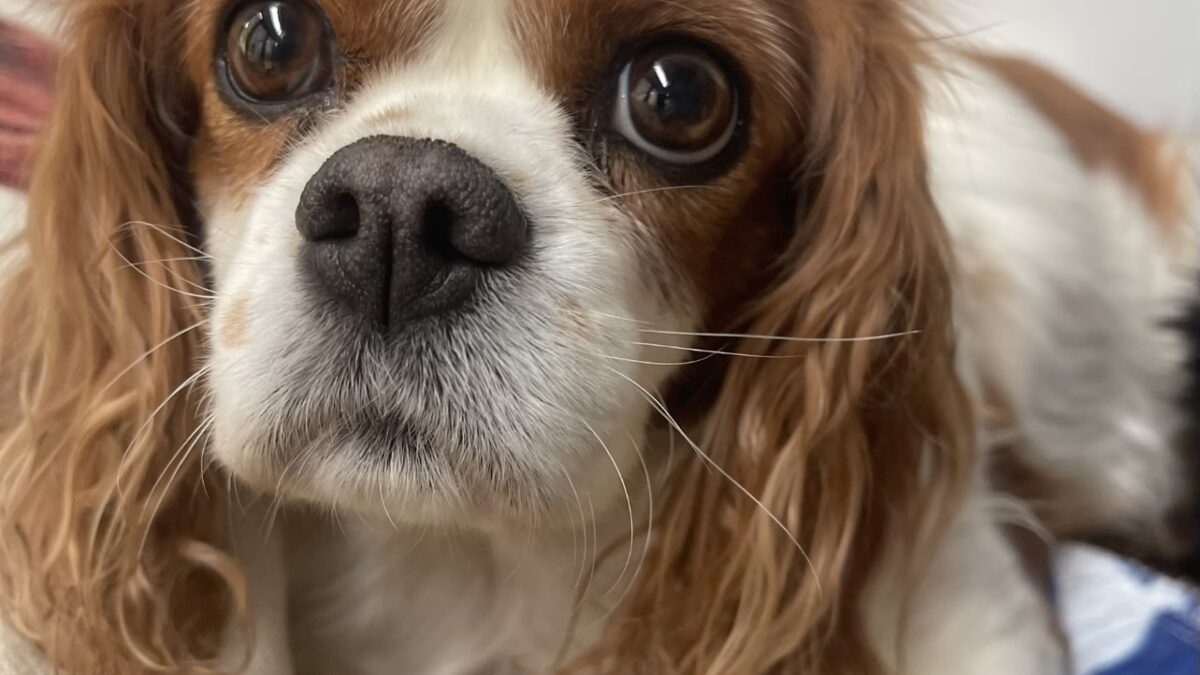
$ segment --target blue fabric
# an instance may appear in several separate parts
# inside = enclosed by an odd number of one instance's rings
[[[1194,625],[1188,626],[1186,617],[1176,614],[1163,614],[1151,625],[1143,642],[1128,659],[1111,667],[1098,671],[1097,675],[1196,675],[1200,670],[1200,654],[1197,643],[1197,635]]]
[[[1160,576],[1142,567],[1093,549],[1072,546],[1058,555],[1056,586],[1060,612],[1069,636],[1078,675],[1200,675],[1200,590]]]

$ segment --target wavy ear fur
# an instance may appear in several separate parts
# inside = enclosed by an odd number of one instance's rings
[[[917,31],[896,1],[800,2],[798,32],[808,49],[805,136],[799,140],[794,183],[799,199],[796,232],[775,282],[734,329],[750,335],[831,339],[825,342],[747,340],[730,351],[781,358],[731,358],[718,398],[694,439],[728,478],[695,457],[671,478],[670,505],[654,527],[655,545],[624,618],[616,621],[600,654],[604,672],[657,673],[863,675],[882,671],[861,623],[860,597],[888,536],[902,536],[909,545],[909,574],[917,575],[959,503],[970,475],[973,437],[967,401],[955,375],[951,323],[950,260],[947,237],[927,188],[922,129],[921,54]],[[858,341],[858,337],[905,333],[890,340]]]
[[[197,369],[204,314],[203,280],[182,223],[180,166],[179,120],[166,124],[158,101],[179,99],[161,90],[162,83],[183,78],[162,69],[175,61],[184,20],[176,15],[186,3],[133,0],[83,0],[69,4],[54,109],[32,175],[27,229],[15,243],[25,260],[0,289],[0,381],[13,388],[0,399],[0,560],[0,602],[10,621],[68,673],[196,672],[215,654],[217,629],[228,615],[236,571],[213,544],[221,538],[217,508],[220,485],[202,486],[201,446],[206,435],[198,421]]]

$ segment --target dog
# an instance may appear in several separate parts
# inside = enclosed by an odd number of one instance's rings
[[[258,674],[754,673],[1013,675],[1069,672],[1039,551],[1014,530],[1049,538],[1115,535],[1150,550],[1188,490],[1181,471],[1185,338],[1172,325],[1195,294],[1197,203],[1174,143],[1134,127],[1030,62],[939,46],[934,18],[899,0],[239,0],[74,0],[66,5],[55,101],[31,176],[28,222],[14,244],[22,258],[0,291],[1,606],[12,628],[68,673],[247,672]]]

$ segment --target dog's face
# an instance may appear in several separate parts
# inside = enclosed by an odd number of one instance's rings
[[[799,67],[784,6],[770,1],[410,0],[380,4],[364,0],[199,2],[193,20],[208,29],[189,50],[202,98],[192,161],[215,294],[208,379],[212,389],[214,452],[234,473],[257,486],[300,499],[421,521],[491,522],[573,513],[581,494],[601,508],[621,491],[621,474],[637,473],[644,431],[674,373],[693,357],[694,332],[725,330],[791,233],[791,195],[775,180],[795,132]]]
[[[47,649],[79,671],[138,672],[124,665],[147,654],[186,664],[225,614],[216,603],[177,640],[167,618],[135,631],[141,617],[200,617],[201,565],[237,590],[229,565],[219,565],[227,500],[198,445],[250,485],[288,499],[411,523],[497,528],[568,523],[583,506],[620,508],[623,479],[662,459],[655,428],[687,430],[655,505],[653,539],[626,608],[596,650],[609,672],[687,672],[719,662],[730,672],[771,672],[795,663],[820,664],[831,633],[843,636],[837,654],[866,654],[854,627],[838,631],[890,531],[935,533],[968,475],[971,428],[952,362],[948,244],[926,185],[920,87],[921,33],[902,0],[72,0],[55,106],[31,182],[27,259],[0,308],[0,354],[12,362],[19,423],[0,438],[0,455],[14,479],[0,506],[18,526],[10,544],[29,564],[14,568],[26,623],[51,643],[64,620],[91,632]],[[915,561],[928,553],[933,534],[909,543]]]

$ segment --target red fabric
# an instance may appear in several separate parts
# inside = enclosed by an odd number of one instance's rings
[[[29,160],[34,140],[48,116],[52,99],[52,85],[55,59],[53,47],[39,35],[13,24],[0,21],[0,184],[15,187],[25,187]]]

